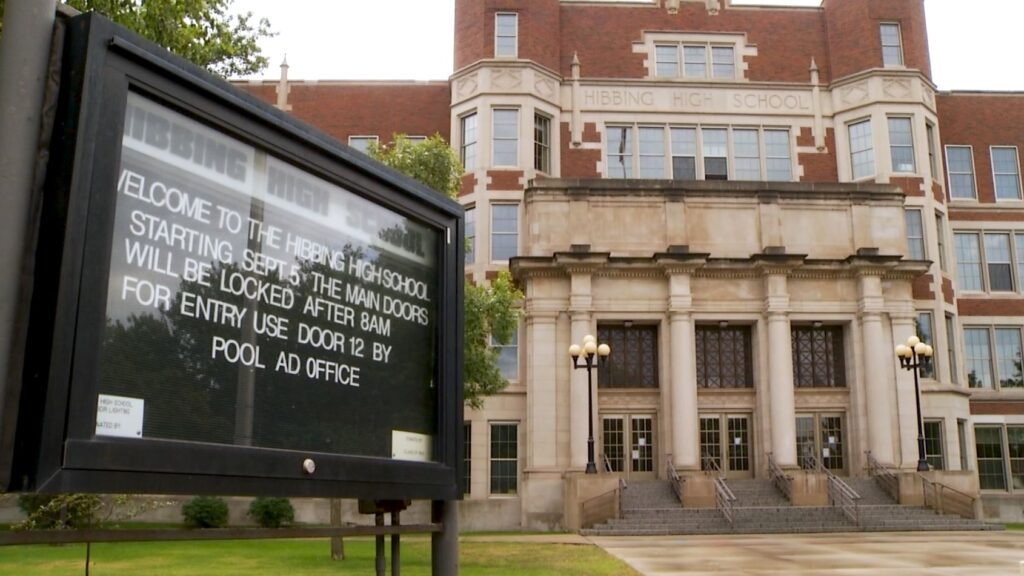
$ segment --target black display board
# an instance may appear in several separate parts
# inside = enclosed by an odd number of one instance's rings
[[[461,357],[462,209],[454,202],[383,167],[93,14],[69,20],[60,96],[33,295],[28,352],[19,403],[6,405],[4,419],[16,418],[15,436],[3,439],[9,490],[313,495],[386,499],[457,499],[461,422]]]

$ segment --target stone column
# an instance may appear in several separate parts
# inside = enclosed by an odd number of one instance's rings
[[[886,350],[890,357],[887,366],[891,366],[891,370],[895,370],[896,403],[899,437],[899,461],[893,463],[901,468],[915,470],[919,458],[917,442],[918,431],[915,392],[912,372],[901,368],[893,350]],[[894,345],[905,342],[909,337],[916,334],[913,315],[906,314],[892,317],[892,338]]]
[[[573,372],[570,381],[570,465],[571,470],[584,470],[587,464],[588,414],[588,400],[587,371],[583,369],[573,369],[566,350],[564,363]],[[590,272],[571,271],[570,307],[572,343],[580,344],[585,335],[592,333],[591,316],[592,297],[591,292],[591,276]],[[596,410],[597,399],[595,396],[594,401]]]
[[[768,317],[769,364],[771,433],[773,457],[776,464],[782,467],[793,467],[797,466],[795,420],[795,401],[793,377],[791,329],[788,314],[780,311],[769,311]]]
[[[699,470],[699,420],[696,376],[694,324],[690,311],[692,307],[692,298],[690,290],[690,273],[686,272],[671,272],[669,277],[670,349],[669,355],[670,363],[671,432],[672,436],[673,466],[678,469]]]
[[[859,303],[863,342],[865,391],[868,440],[868,448],[879,462],[885,465],[893,464],[892,414],[891,410],[893,381],[892,380],[893,356],[889,350],[882,326],[882,316],[883,300],[880,275],[871,273],[862,273],[859,278],[860,301]]]
[[[553,469],[557,463],[557,425],[558,417],[557,408],[556,369],[560,361],[567,364],[571,361],[567,351],[556,348],[556,314],[544,312],[529,312],[526,319],[527,379],[527,396],[528,470]]]

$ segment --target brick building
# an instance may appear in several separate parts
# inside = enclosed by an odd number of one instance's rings
[[[696,481],[710,467],[731,478],[768,478],[769,460],[783,470],[820,465],[842,476],[865,477],[871,462],[912,477],[918,458],[914,378],[897,363],[892,349],[915,332],[936,351],[921,383],[926,452],[933,479],[981,496],[985,517],[1020,521],[1024,490],[1024,378],[1021,367],[1024,314],[1024,213],[1018,148],[1024,144],[1024,93],[938,92],[931,76],[923,0],[825,0],[820,8],[739,7],[726,0],[456,0],[455,70],[449,80],[434,82],[310,82],[282,80],[240,85],[353,147],[400,132],[419,137],[440,132],[460,154],[466,169],[460,199],[467,209],[467,276],[481,283],[497,270],[511,269],[526,294],[517,340],[501,349],[502,368],[512,384],[478,411],[466,410],[466,524],[478,528],[551,528],[571,525],[573,481],[587,464],[588,423],[595,431],[598,460],[630,480],[665,478],[670,468]],[[595,376],[593,420],[588,421],[586,373],[571,369],[567,348],[589,333],[612,345],[610,363]]]

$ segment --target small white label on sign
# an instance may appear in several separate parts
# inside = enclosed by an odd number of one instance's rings
[[[398,460],[425,462],[431,462],[432,440],[432,436],[417,433],[394,430],[392,432],[392,458]]]
[[[828,439],[828,443],[831,444],[836,444],[836,437],[834,436],[829,436]]]
[[[734,445],[741,445],[741,437],[734,437]]]
[[[830,457],[830,451],[828,448],[824,448],[822,451],[822,455],[825,459],[826,458]]]
[[[110,436],[136,438],[141,438],[143,434],[144,406],[144,400],[120,396],[100,394],[98,398],[96,418],[95,436]]]
[[[632,453],[632,459],[634,460],[638,460],[640,457],[640,451],[638,450],[633,450]]]
[[[646,438],[640,438],[639,441],[639,446],[645,446],[646,444]]]

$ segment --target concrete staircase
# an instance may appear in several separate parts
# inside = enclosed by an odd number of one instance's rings
[[[768,480],[732,480],[726,481],[736,497],[734,505],[735,522],[731,526],[716,508],[683,509],[666,481],[634,482],[623,492],[622,517],[583,531],[584,535],[607,536],[641,535],[811,533],[873,531],[930,531],[1001,530],[1003,526],[947,515],[939,515],[927,508],[897,505],[872,479],[846,479],[847,483],[862,496],[859,505],[859,525],[855,525],[841,510],[831,507],[793,507]]]

